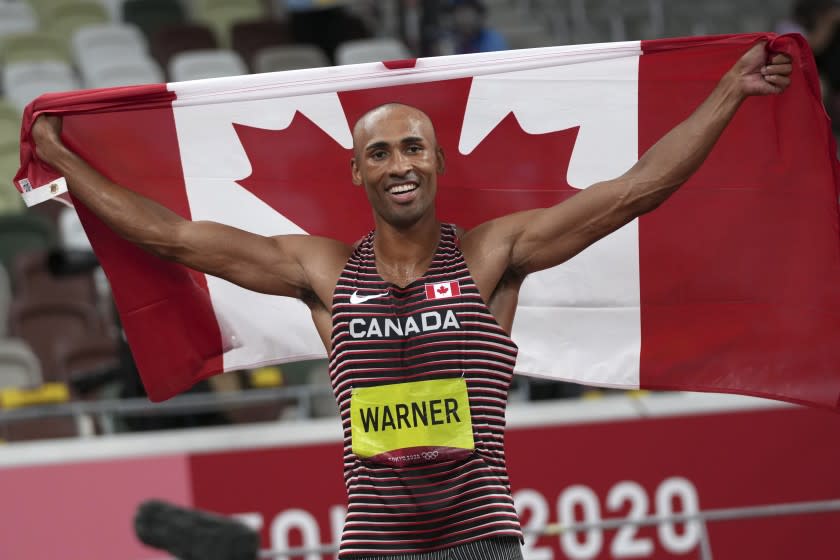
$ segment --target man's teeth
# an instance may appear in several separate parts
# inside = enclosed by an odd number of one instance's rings
[[[389,192],[393,194],[398,194],[402,193],[409,192],[417,188],[417,183],[408,183],[407,184],[397,185],[390,188]]]

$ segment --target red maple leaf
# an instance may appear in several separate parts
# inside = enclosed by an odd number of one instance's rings
[[[448,292],[448,288],[444,286],[440,286],[437,291],[439,292],[437,293],[443,294],[447,292]]]
[[[368,109],[387,102],[397,101],[418,107],[427,112],[435,125],[438,141],[446,153],[447,171],[440,177],[437,206],[439,219],[468,228],[489,219],[520,210],[553,205],[576,192],[566,181],[567,171],[578,128],[534,135],[524,132],[513,114],[509,114],[468,156],[461,155],[457,149],[471,78],[461,79],[339,93],[339,97],[350,126]],[[235,124],[235,129],[252,165],[252,174],[238,183],[308,232],[353,242],[372,228],[373,218],[363,188],[352,185],[350,174],[351,150],[345,149],[305,116],[297,112],[285,130],[276,131]]]

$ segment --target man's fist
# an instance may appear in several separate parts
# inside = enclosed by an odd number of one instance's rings
[[[61,117],[53,115],[40,115],[36,120],[31,130],[31,135],[36,147],[36,154],[39,159],[47,164],[51,164],[56,149],[63,146],[60,137],[62,126],[62,121]]]
[[[778,94],[784,91],[790,83],[792,70],[791,58],[785,54],[775,54],[768,57],[766,50],[766,42],[762,41],[754,46],[742,56],[740,60],[735,64],[731,72],[736,80],[740,91],[745,96]]]

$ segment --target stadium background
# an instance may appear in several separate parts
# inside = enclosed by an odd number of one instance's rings
[[[140,501],[154,497],[240,517],[262,531],[264,548],[331,545],[336,539],[343,517],[339,433],[323,362],[317,361],[224,374],[161,406],[146,401],[113,311],[106,279],[99,271],[74,212],[52,202],[26,211],[10,181],[17,168],[20,110],[42,92],[179,80],[447,53],[457,50],[450,9],[444,1],[337,2],[185,0],[0,1],[0,53],[3,97],[0,112],[0,414],[0,558],[161,558],[161,553],[139,546],[131,531],[131,516]],[[840,498],[840,453],[834,444],[840,423],[836,414],[744,398],[710,395],[618,393],[519,378],[511,396],[509,449],[514,491],[527,528],[539,532],[545,525]],[[594,0],[487,1],[486,25],[500,33],[510,48],[676,36],[773,30],[790,17],[790,1]],[[651,527],[528,537],[525,558],[703,558],[703,538],[716,558],[835,558],[838,512],[704,523],[663,522]]]

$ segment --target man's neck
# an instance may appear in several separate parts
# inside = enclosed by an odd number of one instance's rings
[[[392,283],[403,286],[412,282],[424,274],[430,264],[438,244],[440,235],[440,224],[433,213],[408,227],[404,228],[396,227],[386,223],[378,223],[374,240],[374,249],[379,273],[382,278]]]

